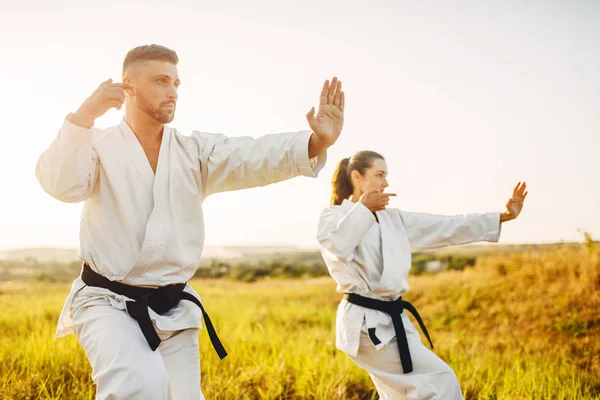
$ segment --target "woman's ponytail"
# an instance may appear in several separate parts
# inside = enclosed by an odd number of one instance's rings
[[[348,169],[350,158],[345,158],[340,161],[336,170],[333,176],[332,184],[333,192],[332,190],[331,205],[339,205],[353,193],[353,188]]]

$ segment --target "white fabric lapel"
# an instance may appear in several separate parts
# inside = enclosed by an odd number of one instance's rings
[[[403,235],[397,230],[389,210],[376,212],[379,222],[381,232],[383,263],[383,271],[379,282],[373,291],[377,294],[386,294],[390,292],[395,293],[402,284],[404,277],[401,269],[404,264],[402,259],[403,245]]]
[[[119,126],[123,139],[125,143],[130,162],[131,162],[145,185],[151,190],[154,183],[155,175],[144,151],[136,136],[123,117]],[[161,151],[162,149],[162,143],[161,145]]]
[[[170,147],[172,131],[169,127],[165,126],[162,139],[152,193],[154,201],[154,205],[146,226],[145,235],[143,243],[134,266],[127,276],[129,277],[136,276],[143,273],[149,267],[148,262],[152,259],[157,259],[152,255],[157,245],[161,245],[161,240],[167,233],[166,227],[168,212],[168,199],[170,160]],[[152,172],[149,163],[146,161],[151,174]]]

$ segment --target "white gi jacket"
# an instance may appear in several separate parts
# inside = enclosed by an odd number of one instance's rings
[[[118,280],[129,285],[158,286],[186,282],[193,276],[200,261],[204,240],[203,200],[212,193],[262,186],[302,175],[315,178],[325,164],[326,152],[310,161],[307,154],[311,131],[267,135],[256,139],[249,137],[233,137],[194,131],[191,136],[185,136],[169,126],[165,126],[155,175],[136,136],[123,118],[119,125],[106,129],[79,127],[66,120],[52,144],[40,157],[36,169],[36,175],[44,190],[62,202],[85,202],[80,224],[80,241],[78,256],[89,264],[92,269],[112,280]],[[151,318],[159,329],[167,331],[201,327],[201,310],[191,302],[183,301],[163,316],[149,309]],[[56,337],[72,333],[71,306],[74,294],[86,285],[78,278],[74,282],[58,322]],[[114,307],[125,309],[125,298],[101,288],[85,287],[86,293],[104,305],[107,299]],[[188,285],[186,290],[199,297]]]
[[[372,212],[360,202],[356,203],[345,199],[342,204],[329,207],[322,212],[318,228],[317,238],[321,245],[321,252],[330,274],[337,283],[337,291],[341,293],[355,293],[362,296],[391,301],[405,294],[409,289],[407,278],[411,265],[411,251],[481,241],[498,242],[500,234],[500,213],[470,214],[458,216],[446,216],[402,211],[392,208],[376,212],[379,225]],[[395,337],[391,316],[386,313],[357,306],[342,299],[337,311],[336,326],[336,347],[353,356],[357,355],[362,329],[376,328],[376,334],[381,343],[375,347],[380,349]]]

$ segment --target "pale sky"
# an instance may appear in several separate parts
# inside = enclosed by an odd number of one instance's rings
[[[398,194],[391,206],[407,210],[445,214],[502,211],[515,183],[525,179],[530,191],[521,217],[504,225],[500,243],[532,243],[581,240],[578,228],[600,237],[600,2],[592,1],[314,1],[255,0],[251,1],[23,1],[1,0],[0,29],[1,114],[4,126],[0,141],[0,249],[42,246],[77,247],[81,204],[63,204],[43,192],[35,176],[36,160],[54,139],[66,114],[76,109],[104,79],[120,80],[120,67],[127,50],[141,44],[160,43],[178,51],[181,82],[176,118],[171,125],[188,136],[193,130],[257,137],[264,134],[309,129],[304,114],[317,103],[323,81],[335,75],[341,79],[347,96],[345,127],[339,140],[329,151],[327,164],[317,179],[297,178],[274,186],[216,195],[205,202],[207,245],[293,245],[316,248],[316,227],[321,210],[328,206],[331,176],[339,159],[368,148],[382,153],[388,161],[390,190]],[[122,112],[113,110],[96,122],[103,128],[118,123]]]

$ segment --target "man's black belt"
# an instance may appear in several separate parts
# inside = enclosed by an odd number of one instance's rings
[[[114,293],[125,296],[131,299],[126,301],[126,307],[129,315],[136,320],[151,349],[155,351],[162,341],[155,330],[149,315],[148,307],[162,315],[177,305],[181,299],[193,302],[201,309],[208,335],[215,350],[221,359],[226,357],[227,353],[217,335],[213,325],[201,302],[193,295],[184,291],[187,283],[173,284],[156,288],[149,288],[133,286],[110,280],[92,270],[88,264],[84,263],[81,275],[83,282],[89,286],[99,287],[107,289]]]
[[[433,349],[433,345],[427,330],[419,314],[412,304],[399,298],[393,301],[384,301],[366,297],[351,293],[345,293],[344,297],[348,302],[366,308],[385,312],[391,316],[397,341],[402,367],[404,373],[409,373],[413,371],[413,367],[406,334],[401,315],[404,310],[410,311],[416,319]],[[372,339],[374,332],[369,332]]]

